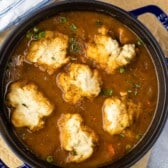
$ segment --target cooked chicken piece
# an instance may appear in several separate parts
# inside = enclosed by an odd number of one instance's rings
[[[11,84],[9,92],[7,96],[8,104],[14,108],[14,110],[12,114],[12,119],[11,117],[12,122],[15,127],[28,127],[31,131],[37,130],[43,127],[44,124],[43,117],[48,116],[51,114],[54,108],[53,106],[45,96],[38,90],[37,86],[31,83],[30,84],[26,84],[21,82],[16,82],[12,84]]]
[[[27,60],[34,63],[42,69],[47,71],[49,74],[53,74],[56,70],[65,64],[69,62],[69,57],[66,57],[68,44],[68,36],[60,33],[58,32],[46,31],[45,34],[45,38],[42,38],[36,41],[32,41],[30,45],[30,47],[28,51]]]
[[[69,72],[59,74],[57,78],[57,82],[58,86],[62,89],[63,93],[63,97],[65,101],[74,104],[76,103],[84,97],[89,98],[97,97],[101,89],[100,87],[101,83],[101,80],[97,70],[91,70],[89,67],[89,66],[82,64],[76,64],[72,63],[69,68],[68,71]]]
[[[103,129],[112,135],[116,134],[120,134],[124,129],[128,127],[133,123],[134,119],[138,117],[140,112],[140,105],[135,104],[131,101],[126,99],[121,100],[117,98],[107,98],[104,103],[102,108],[103,124]]]
[[[134,41],[135,38],[136,37],[131,34],[133,33],[129,31],[131,30],[129,30],[125,27],[126,28],[122,27],[119,27],[117,30],[117,32],[119,36],[120,37],[118,37],[121,44],[131,43],[129,42]]]
[[[61,145],[64,150],[69,151],[69,155],[67,159],[67,162],[76,162],[78,163],[83,161],[90,157],[93,153],[95,144],[98,142],[98,138],[94,131],[92,130],[88,127],[84,125],[83,124],[83,120],[79,114],[73,114],[67,113],[69,114],[62,114],[58,122],[58,124],[60,131],[60,137]]]
[[[113,39],[108,35],[107,34],[108,30],[104,27],[103,27],[98,30],[99,33],[95,35],[93,41],[90,41],[87,45],[86,53],[88,58],[94,61],[103,69],[108,73],[113,73],[115,69],[120,68],[118,67],[124,66],[130,63],[133,58],[134,58],[136,54],[135,49],[135,44],[126,44],[121,47],[119,44],[119,42],[117,40]]]

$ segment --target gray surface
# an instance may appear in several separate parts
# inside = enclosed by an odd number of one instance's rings
[[[148,164],[147,168],[168,168],[168,120],[167,122],[160,137],[159,138],[153,148],[151,154]]]

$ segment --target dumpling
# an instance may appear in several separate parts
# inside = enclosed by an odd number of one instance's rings
[[[97,70],[91,70],[89,66],[82,64],[78,64],[72,63],[69,68],[68,71],[69,72],[60,73],[57,78],[57,83],[63,92],[63,97],[65,101],[70,103],[74,104],[81,100],[81,99],[85,97],[88,98],[93,98],[99,95],[101,88],[100,89],[101,83],[101,79]]]
[[[70,58],[65,55],[67,55],[68,41],[68,36],[58,32],[46,31],[45,34],[45,38],[42,38],[36,41],[32,41],[29,48],[27,56],[27,60],[33,63],[34,63],[40,67],[40,69],[45,70],[50,74],[52,74],[59,68],[70,61]]]
[[[93,40],[91,39],[86,45],[86,57],[96,62],[96,63],[100,68],[104,70],[108,73],[111,74],[118,68],[126,65],[130,63],[133,58],[135,57],[136,53],[135,48],[135,44],[125,44],[122,46],[120,46],[118,41],[117,40],[112,38],[108,35],[107,34],[108,30],[104,27],[103,27],[98,30],[99,33],[94,36]]]
[[[9,92],[7,95],[8,104],[14,108],[14,110],[12,113],[11,120],[14,126],[17,127],[28,127],[31,131],[37,130],[43,127],[44,123],[43,118],[50,115],[52,112],[54,108],[54,107],[44,95],[40,92],[35,84],[31,83],[26,84],[22,82],[14,82],[16,83],[12,83],[10,87]]]
[[[68,159],[67,157],[67,162],[76,162],[78,163],[83,161],[87,159],[93,154],[95,145],[98,141],[98,138],[94,131],[92,130],[88,127],[83,124],[83,120],[79,114],[72,114],[68,113],[66,114],[62,114],[58,122],[58,124],[60,131],[60,137],[61,145],[63,149],[69,152]]]
[[[110,98],[107,98],[104,102],[102,109],[103,125],[103,129],[110,134],[113,135],[122,133],[122,131],[128,127],[133,123],[134,119],[138,117],[141,109],[140,104],[135,104],[130,100],[124,100],[114,97]]]

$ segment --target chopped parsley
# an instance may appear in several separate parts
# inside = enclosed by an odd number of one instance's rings
[[[56,60],[55,57],[52,56],[51,58],[52,60]]]
[[[119,134],[121,138],[124,138],[125,136],[125,134],[123,133],[121,133]]]
[[[142,139],[140,138],[144,135],[140,133],[138,134],[137,134],[135,138],[136,138],[136,140]]]
[[[69,52],[73,54],[76,53],[78,53],[80,50],[80,46],[77,40],[77,39],[72,37],[72,38],[69,39]]]
[[[138,39],[136,43],[138,46],[143,46],[144,44],[144,42],[140,39]]]
[[[34,26],[33,30],[35,33],[39,32],[39,28],[35,27]]]
[[[126,71],[124,67],[120,67],[119,70],[119,72],[122,73],[120,74],[125,73],[125,71]]]
[[[66,17],[61,16],[59,19],[59,22],[63,24],[67,22],[67,21]]]
[[[73,61],[77,61],[77,59],[78,58],[74,57],[69,58]]]
[[[48,163],[52,163],[54,161],[53,156],[49,156],[51,155],[47,156],[46,160]]]
[[[111,89],[102,89],[100,93],[101,96],[112,96],[113,92],[113,90]]]
[[[140,84],[134,84],[133,88],[134,86],[134,95],[136,96],[138,93],[138,89],[141,87]]]
[[[71,155],[76,156],[77,154],[77,153],[74,149],[72,152],[71,150]]]
[[[128,89],[127,92],[127,93],[131,94],[129,93],[132,93],[136,96],[138,94],[139,88],[142,86],[139,84],[133,84],[132,89]]]
[[[140,88],[141,86],[138,84],[134,84],[135,89],[136,88]]]
[[[128,89],[130,90],[127,90],[128,93],[132,93],[132,90]]]
[[[70,30],[73,31],[77,30],[77,26],[75,24],[71,24],[70,26]]]
[[[38,33],[38,39],[44,38],[45,36],[45,31],[42,31]]]
[[[138,92],[137,88],[134,92],[135,97],[138,93]]]
[[[24,103],[22,103],[22,107],[23,106],[27,108],[29,107]]]
[[[38,40],[45,37],[45,31],[41,31],[39,28],[35,27],[31,30],[30,30],[26,33],[26,37],[29,39]]]
[[[125,148],[128,152],[129,151],[131,150],[131,145],[129,144],[127,144]]]
[[[31,39],[32,35],[32,32],[28,31],[26,34],[26,38]]]

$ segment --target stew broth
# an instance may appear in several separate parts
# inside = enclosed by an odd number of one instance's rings
[[[66,70],[67,64],[58,69],[54,74],[50,75],[33,64],[27,61],[26,58],[29,46],[32,41],[25,36],[19,43],[14,53],[6,73],[7,85],[12,82],[18,81],[29,81],[34,83],[38,86],[40,91],[54,104],[54,110],[51,115],[45,118],[45,124],[43,128],[33,132],[26,128],[14,128],[15,131],[18,137],[36,156],[53,164],[63,167],[96,167],[99,165],[115,161],[127,154],[140,140],[143,136],[151,123],[155,111],[157,100],[157,81],[155,69],[145,45],[130,29],[118,21],[104,14],[91,12],[74,12],[66,12],[47,19],[39,23],[36,27],[41,30],[57,31],[67,35],[71,38],[76,38],[78,46],[74,46],[76,49],[68,47],[68,55],[72,58],[70,62],[77,63],[83,63],[89,65],[90,67],[98,70],[103,82],[102,86],[102,90],[111,90],[110,96],[101,94],[93,99],[85,99],[73,105],[64,101],[61,89],[57,86],[56,77],[59,73]],[[119,68],[112,74],[108,74],[93,62],[85,57],[86,56],[84,43],[87,42],[90,37],[94,37],[99,27],[105,26],[110,30],[109,33],[111,36],[119,41],[121,45],[128,43],[134,43],[136,46],[136,57],[129,65]],[[61,146],[59,136],[58,120],[62,113],[79,113],[82,117],[85,124],[97,133],[99,139],[98,144],[92,156],[88,159],[80,163],[66,163],[68,152],[62,149]],[[105,99],[109,97],[120,97],[121,92],[127,93],[127,99],[132,101],[136,104],[141,103],[141,112],[137,120],[129,127],[124,130],[122,134],[116,135],[111,135],[103,130],[102,115],[102,106]],[[9,108],[9,113],[11,117],[13,108]],[[51,156],[49,161],[49,156]]]

